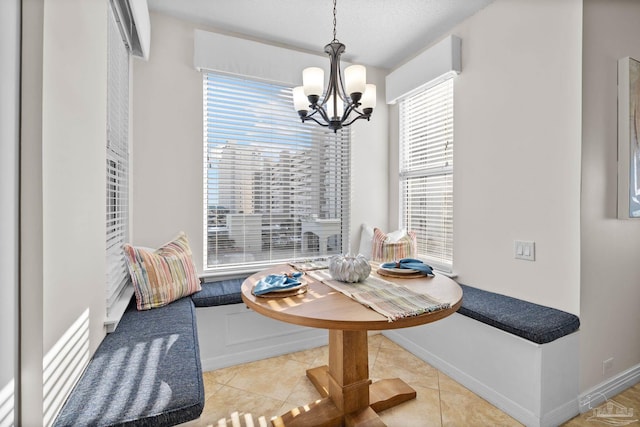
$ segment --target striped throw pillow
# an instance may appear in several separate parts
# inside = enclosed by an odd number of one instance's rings
[[[375,227],[372,245],[372,261],[387,262],[396,261],[405,258],[411,258],[415,256],[416,250],[416,233],[411,230],[398,239],[394,240],[390,239],[388,234],[386,234],[379,229]]]
[[[201,290],[201,286],[192,257],[186,234],[181,232],[175,239],[156,250],[138,247],[126,243],[123,247],[128,267],[134,288],[138,310],[146,310],[166,305],[171,302]]]

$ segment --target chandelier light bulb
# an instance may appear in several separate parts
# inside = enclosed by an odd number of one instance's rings
[[[352,99],[355,97],[351,94],[360,94],[360,96],[365,92],[366,78],[366,68],[361,65],[351,65],[344,70],[345,84],[345,88],[347,93],[355,103],[360,99]]]
[[[341,120],[341,118],[344,112],[344,105],[342,100],[338,96],[336,106],[336,110],[334,113],[334,100],[333,96],[330,96],[327,101],[326,106],[328,116],[331,121],[337,121]]]
[[[364,110],[370,108],[372,109],[376,107],[376,86],[373,84],[366,84],[366,90],[365,90],[361,100],[361,108]]]
[[[299,112],[304,110],[305,115],[309,108],[309,102],[307,97],[304,92],[304,86],[298,86],[293,89],[293,98],[295,110]]]
[[[303,80],[304,94],[307,96],[316,96],[320,97],[322,95],[324,87],[324,69],[317,67],[308,67],[303,70]]]

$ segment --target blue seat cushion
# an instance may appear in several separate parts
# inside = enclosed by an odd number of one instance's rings
[[[578,330],[580,322],[578,317],[570,313],[507,296],[479,289],[466,285],[460,284],[463,291],[463,301],[458,313],[539,344],[547,343]]]
[[[71,393],[54,423],[55,426],[171,426],[198,418],[204,407],[204,389],[197,335],[195,309],[189,297],[175,301],[166,306],[145,311],[136,311],[134,298],[124,314],[116,330],[105,337],[93,356],[85,371]]]
[[[245,278],[238,278],[219,281],[208,282],[202,283],[202,290],[191,295],[191,297],[196,307],[206,307],[242,303],[241,292],[241,286]]]

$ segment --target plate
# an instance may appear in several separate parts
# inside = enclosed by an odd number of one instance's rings
[[[403,271],[402,273],[398,273],[385,270],[381,268],[377,270],[378,274],[382,276],[397,278],[405,279],[418,278],[422,278],[429,277],[422,272],[414,270],[412,272],[408,273],[406,269],[402,269]]]
[[[298,285],[282,289],[274,289],[268,292],[269,293],[273,293],[286,292],[295,291],[307,285],[305,283],[301,283]]]
[[[410,274],[414,273],[419,272],[419,270],[402,268],[390,268],[380,267],[381,270],[393,273],[400,274]]]
[[[252,294],[256,297],[261,298],[282,298],[291,297],[304,294],[307,290],[308,285],[305,284],[301,287],[296,286],[296,287],[283,290],[274,291],[259,295]]]

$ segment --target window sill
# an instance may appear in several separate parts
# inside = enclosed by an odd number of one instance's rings
[[[107,333],[111,333],[117,328],[118,324],[128,305],[130,301],[134,291],[133,286],[130,285],[125,287],[120,295],[111,308],[107,310],[107,314],[104,321],[104,325]]]

